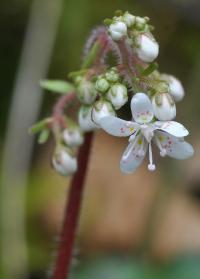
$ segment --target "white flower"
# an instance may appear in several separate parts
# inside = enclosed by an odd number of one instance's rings
[[[163,74],[162,73],[162,77],[168,82],[169,86],[169,92],[173,97],[176,102],[178,102],[182,100],[185,94],[183,86],[181,82],[175,77],[171,75]]]
[[[109,26],[109,32],[113,40],[117,41],[121,39],[127,34],[127,27],[125,23],[120,21],[117,21],[113,23]]]
[[[97,92],[94,85],[91,81],[87,80],[84,78],[82,78],[78,85],[77,90],[78,88],[78,96],[80,100],[83,104],[92,104],[95,100],[97,96]]]
[[[71,156],[65,149],[61,149],[55,153],[52,160],[52,164],[55,170],[59,173],[64,176],[67,176],[72,174],[76,172],[77,170],[77,160],[76,158]]]
[[[139,58],[143,61],[149,63],[149,62],[153,62],[157,57],[159,53],[159,46],[157,42],[155,40],[153,36],[148,33],[141,33],[143,34],[139,34],[136,38],[136,43],[135,50]]]
[[[125,12],[123,16],[123,20],[127,26],[128,27],[130,27],[134,25],[136,18],[136,17],[128,12]]]
[[[63,131],[63,140],[68,146],[72,147],[81,146],[79,145],[83,144],[84,139],[82,134],[80,130],[78,129],[80,128],[73,127],[72,128],[68,128]]]
[[[173,99],[169,93],[157,93],[152,99],[152,104],[154,113],[157,119],[162,121],[166,121],[174,119],[176,116],[176,106]]]
[[[78,118],[79,125],[82,131],[87,132],[94,130],[99,127],[92,121],[91,115],[92,113],[92,108],[94,107],[90,106],[82,106],[79,111]]]
[[[101,100],[100,100],[96,102],[92,110],[92,120],[93,120],[95,124],[99,125],[99,123],[102,117],[108,116],[115,115],[115,112],[110,102]]]
[[[115,109],[120,109],[128,100],[127,87],[122,84],[114,84],[110,89],[107,94],[107,97],[110,102],[111,102]]]
[[[126,121],[116,117],[110,116],[102,118],[100,122],[101,127],[107,132],[112,135],[120,137],[125,137],[130,136],[129,140],[129,144],[122,157],[120,164],[121,171],[125,173],[130,173],[136,170],[142,162],[148,150],[149,152],[149,162],[148,169],[151,171],[155,170],[155,166],[153,162],[152,145],[152,141],[156,144],[160,151],[160,155],[164,157],[166,155],[181,160],[191,157],[193,154],[193,147],[188,143],[184,141],[184,137],[188,135],[189,133],[182,124],[172,121],[163,122],[161,121],[152,122],[154,117],[152,105],[148,96],[143,93],[138,93],[131,99],[131,108],[133,119],[135,121]]]

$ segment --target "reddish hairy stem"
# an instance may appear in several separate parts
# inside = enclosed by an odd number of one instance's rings
[[[67,204],[65,209],[63,227],[61,232],[59,249],[55,267],[53,274],[52,279],[68,279],[69,277],[70,266],[72,257],[75,238],[77,228],[79,219],[81,204],[83,194],[85,177],[86,177],[87,164],[88,164],[93,135],[93,133],[88,133],[85,137],[85,142],[80,148],[78,158],[78,165],[79,167],[77,172],[73,177],[71,185]]]
[[[74,99],[76,96],[76,95],[73,91],[72,93],[65,95],[61,96],[58,100],[56,104],[54,105],[53,112],[53,122],[52,124],[54,125],[58,123],[64,128],[66,128],[66,124],[65,120],[63,116],[63,112],[67,104],[74,100]]]
[[[53,115],[62,114],[65,107],[68,103],[72,101],[75,97],[76,96],[74,92],[71,93],[66,95],[61,96],[58,100],[53,109]]]

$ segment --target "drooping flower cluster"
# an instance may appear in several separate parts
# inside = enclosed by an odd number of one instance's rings
[[[182,100],[185,94],[181,82],[174,76],[158,72],[158,64],[154,62],[159,53],[159,45],[152,34],[153,26],[149,24],[149,17],[134,16],[128,12],[117,11],[112,19],[104,20],[105,25],[94,30],[88,40],[84,52],[83,64],[80,70],[69,74],[72,83],[61,81],[42,81],[42,87],[62,95],[55,106],[51,117],[34,125],[31,131],[40,133],[39,142],[44,143],[52,130],[55,140],[55,150],[52,161],[52,165],[60,174],[65,175],[73,174],[77,169],[77,148],[84,142],[84,133],[101,128],[115,136],[130,136],[129,144],[122,157],[120,165],[123,172],[128,173],[133,172],[142,162],[148,150],[149,158],[148,169],[152,171],[156,168],[153,161],[152,146],[153,141],[157,146],[161,156],[168,156],[179,159],[185,159],[193,155],[193,147],[184,141],[184,137],[188,135],[188,131],[180,124],[172,120],[176,117],[176,103]],[[81,103],[77,117],[78,125],[64,114],[68,104],[76,98]],[[118,111],[125,107],[128,111],[126,117],[132,113],[132,118],[128,121],[118,118]]]

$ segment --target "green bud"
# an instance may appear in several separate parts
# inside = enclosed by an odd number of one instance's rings
[[[108,81],[104,78],[101,78],[97,79],[95,86],[96,90],[100,92],[104,93],[108,90],[110,86]]]
[[[120,79],[119,75],[116,70],[112,69],[105,74],[106,79],[110,82],[114,82],[112,83],[119,81],[119,77]]]

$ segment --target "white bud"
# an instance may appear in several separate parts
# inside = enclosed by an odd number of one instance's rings
[[[147,20],[147,18],[136,16],[135,22],[136,20],[136,26],[141,28],[142,27],[146,24]]]
[[[173,99],[170,94],[166,93],[157,93],[152,99],[152,104],[154,113],[157,119],[162,121],[166,121],[174,119],[176,115],[176,107]]]
[[[104,78],[101,78],[97,79],[95,86],[96,90],[101,92],[104,93],[108,90],[110,86],[108,81]]]
[[[136,45],[135,50],[139,58],[143,61],[148,63],[153,61],[157,58],[159,51],[159,45],[151,35],[147,33],[141,33],[143,34],[139,34],[136,38]]]
[[[91,117],[92,113],[92,106],[82,106],[79,111],[78,117],[78,121],[81,129],[82,131],[87,132],[91,131],[99,127],[93,122]]]
[[[63,140],[68,146],[73,147],[79,146],[83,143],[84,139],[82,134],[79,128],[75,128],[74,127],[66,129],[63,132]]]
[[[112,23],[109,27],[109,32],[113,40],[117,41],[121,39],[121,38],[127,34],[127,27],[125,23],[120,21],[119,21]]]
[[[181,82],[175,77],[171,75],[163,74],[162,77],[168,82],[169,86],[169,92],[173,97],[176,102],[178,102],[182,100],[185,94],[183,86]]]
[[[52,160],[52,164],[55,170],[59,173],[64,176],[67,176],[72,174],[76,172],[77,170],[77,160],[76,158],[71,156],[65,149],[61,149],[55,153]]]
[[[101,118],[107,116],[114,116],[115,114],[115,112],[110,102],[100,100],[96,102],[93,108],[92,113],[92,120],[98,125]]]
[[[97,92],[94,85],[91,81],[89,81],[84,78],[82,78],[78,85],[77,90],[78,88],[78,97],[83,104],[92,104],[95,100],[97,96]]]
[[[135,23],[136,17],[128,12],[125,12],[124,16],[123,14],[123,20],[127,26],[128,27],[130,27],[134,25]]]
[[[108,100],[111,102],[115,109],[120,109],[128,100],[127,87],[122,84],[114,84],[110,89],[107,95]]]

